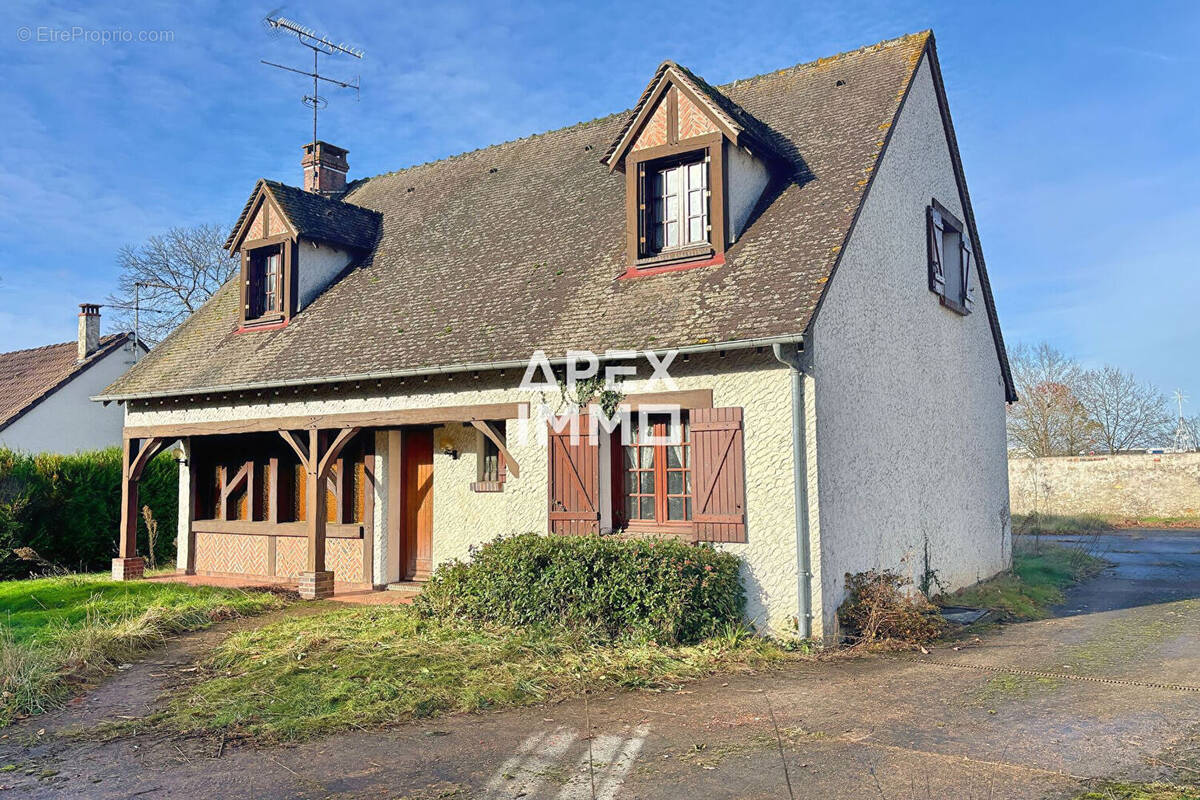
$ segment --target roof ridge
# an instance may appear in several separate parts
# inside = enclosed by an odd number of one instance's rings
[[[397,169],[358,178],[348,184],[345,196],[373,180],[407,173],[420,168],[456,160],[487,151],[575,129],[582,126],[595,124],[628,114],[637,106],[635,105],[617,112],[553,129],[542,131],[460,152],[440,158],[429,160]],[[662,61],[655,69],[655,75],[667,65],[676,66],[724,94],[724,90],[763,78],[828,63],[845,57],[874,51],[898,45],[916,37],[930,37],[933,29],[927,29],[902,35],[857,48],[780,68],[776,70],[736,79],[719,85],[713,85],[688,68],[669,58]],[[351,206],[356,204],[342,200]]]
[[[10,356],[25,353],[32,353],[36,351],[68,346],[77,346],[77,340],[69,340],[71,341],[53,343],[30,348],[26,348],[10,351],[0,352],[0,357]],[[131,334],[127,331],[109,334],[101,336],[99,340],[101,344],[116,337],[122,336]]]

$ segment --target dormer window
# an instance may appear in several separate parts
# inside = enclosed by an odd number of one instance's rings
[[[252,250],[248,260],[247,321],[280,316],[283,312],[282,297],[283,269],[283,256],[281,244]]]
[[[702,152],[650,163],[646,166],[647,176],[644,186],[647,195],[643,204],[647,215],[645,229],[648,234],[642,256],[653,257],[688,248],[703,246],[710,250],[708,171],[707,155]]]
[[[602,162],[611,170],[625,172],[628,265],[623,278],[669,270],[724,264],[726,249],[742,236],[772,176],[767,163],[778,159],[764,143],[745,128],[753,119],[711,86],[673,62],[663,62]]]

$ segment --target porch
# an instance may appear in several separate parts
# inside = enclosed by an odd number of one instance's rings
[[[505,420],[517,418],[517,403],[382,412],[126,428],[119,557],[113,560],[114,580],[142,578],[145,562],[137,555],[138,483],[145,465],[170,442],[181,442],[180,475],[179,574],[153,578],[224,586],[279,585],[294,587],[306,600],[331,597],[352,602],[391,603],[409,601],[432,570],[432,509],[434,429],[450,427],[487,441],[499,469],[516,478],[520,470],[503,441]]]

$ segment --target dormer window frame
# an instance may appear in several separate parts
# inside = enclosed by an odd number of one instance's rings
[[[295,310],[294,298],[296,246],[295,238],[289,233],[281,233],[262,239],[244,242],[241,248],[241,293],[240,330],[249,330],[279,327],[288,324]],[[274,308],[265,310],[262,314],[252,316],[255,300],[254,293],[259,290],[252,268],[256,260],[263,256],[263,250],[276,250],[280,257],[279,271],[275,288],[277,300]]]
[[[723,257],[727,245],[725,179],[725,136],[719,131],[662,145],[629,151],[624,160],[626,191],[627,258],[634,271],[671,266],[709,263]],[[708,216],[708,241],[700,245],[690,244],[657,251],[651,246],[652,238],[651,225],[653,220],[650,179],[656,166],[674,162],[695,163],[689,156],[703,160],[707,168]],[[685,214],[682,205],[678,213]]]

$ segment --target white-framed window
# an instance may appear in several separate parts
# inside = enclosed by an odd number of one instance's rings
[[[708,162],[705,153],[699,153],[651,166],[647,178],[648,235],[649,254],[656,254],[676,249],[691,247],[709,242],[709,223]]]

